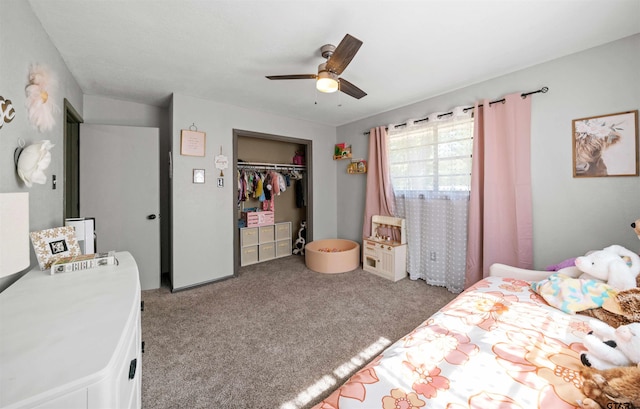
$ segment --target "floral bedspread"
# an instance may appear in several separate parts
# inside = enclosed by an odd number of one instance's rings
[[[512,409],[549,408],[560,409],[579,408],[577,401],[585,398],[580,392],[581,380],[578,372],[582,367],[578,354],[584,350],[582,339],[589,330],[588,317],[567,314],[549,305],[530,288],[531,282],[515,279],[489,277],[475,284],[418,327],[392,345],[319,404],[313,409],[394,409],[398,408],[453,409]]]

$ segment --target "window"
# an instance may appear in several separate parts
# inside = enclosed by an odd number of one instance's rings
[[[471,168],[471,157],[473,146],[473,119],[471,113],[464,113],[464,107],[453,109],[454,115],[430,115],[429,121],[417,124],[409,122],[405,128],[389,130],[388,135],[388,150],[389,170],[396,201],[395,216],[405,218],[407,237],[407,270],[412,279],[422,278],[430,285],[446,286],[450,291],[460,292],[464,287],[466,263],[467,221],[470,192]]]
[[[390,130],[388,134],[388,148],[391,180],[396,194],[401,194],[405,192],[426,193],[468,192],[470,188],[471,160],[473,137],[473,118],[469,114],[463,118],[435,121],[422,125],[410,125],[405,128]]]

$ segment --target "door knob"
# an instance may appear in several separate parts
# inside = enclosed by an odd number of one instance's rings
[[[147,219],[152,220],[156,219],[156,215],[154,214],[150,214],[152,215],[148,215],[147,218]]]

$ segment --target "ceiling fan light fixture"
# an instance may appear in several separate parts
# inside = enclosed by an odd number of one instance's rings
[[[318,66],[318,74],[269,75],[265,77],[271,80],[284,80],[315,79],[317,90],[324,93],[332,93],[339,91],[359,100],[367,95],[364,91],[340,76],[356,54],[363,42],[347,33],[337,47],[330,44],[323,45],[320,49],[322,56],[327,60]]]
[[[320,71],[317,77],[316,87],[318,91],[325,93],[332,93],[338,91],[339,87],[337,75],[332,73],[328,71]]]

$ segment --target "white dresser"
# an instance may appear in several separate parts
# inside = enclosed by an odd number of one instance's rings
[[[120,265],[99,267],[94,269],[50,275],[48,271],[32,270],[0,294],[0,408],[74,409],[79,408],[141,408],[141,346],[140,285],[138,268],[130,252],[120,252],[115,254]]]

